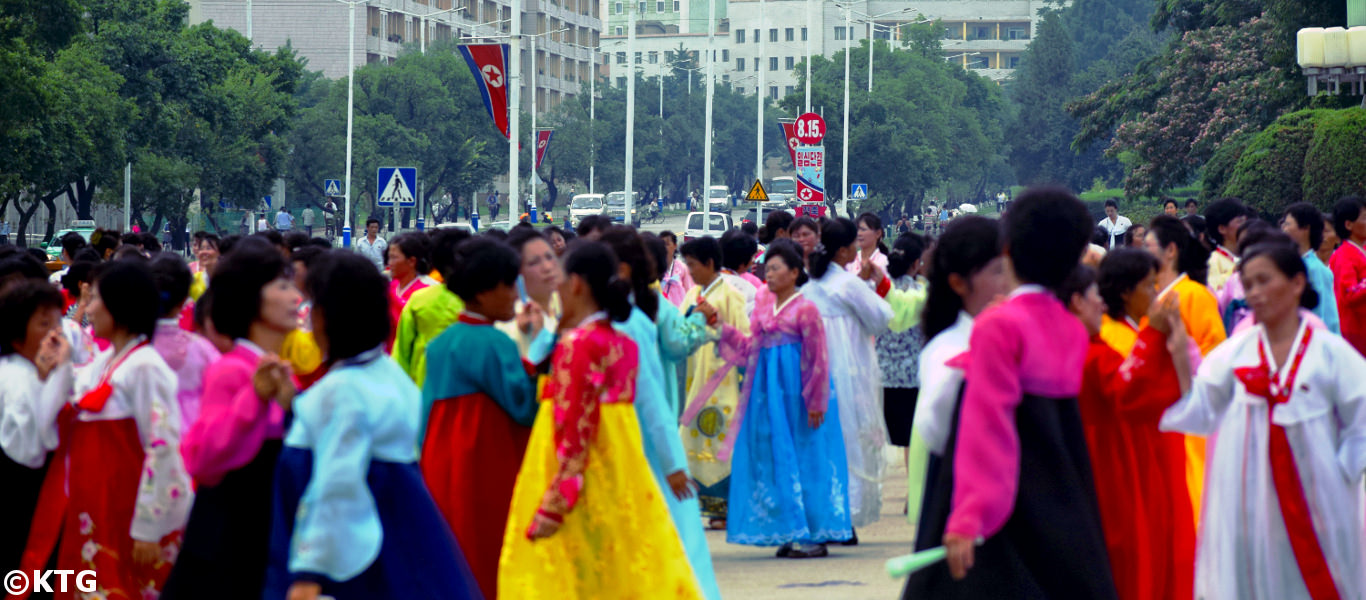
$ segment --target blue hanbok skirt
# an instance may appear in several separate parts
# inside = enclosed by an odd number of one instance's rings
[[[427,489],[417,464],[371,460],[367,481],[384,531],[379,556],[365,571],[347,581],[322,581],[322,595],[342,600],[482,600],[482,593],[448,526],[439,512]],[[293,581],[288,565],[296,511],[313,472],[313,453],[308,449],[285,447],[280,455],[276,472],[274,514],[264,600],[284,600]]]
[[[793,542],[818,543],[848,540],[853,535],[849,505],[847,463],[837,401],[832,387],[824,422],[818,429],[811,429],[801,391],[801,347],[797,342],[761,348],[749,400],[733,453],[726,540],[731,543],[761,546],[777,546]]]

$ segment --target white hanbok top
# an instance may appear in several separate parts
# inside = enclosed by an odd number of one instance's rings
[[[888,438],[883,408],[882,382],[874,338],[886,331],[893,314],[891,307],[857,277],[832,263],[822,278],[811,278],[801,289],[803,295],[815,305],[822,317],[828,344],[829,369],[835,392],[834,396],[844,437],[848,467],[851,520],[855,527],[861,527],[878,520],[881,508],[881,483],[885,474],[886,462],[882,454]]]
[[[1189,394],[1164,414],[1160,428],[1199,435],[1217,434],[1208,462],[1201,534],[1197,548],[1195,597],[1213,600],[1251,598],[1289,600],[1310,598],[1287,533],[1269,458],[1270,420],[1284,429],[1318,542],[1341,598],[1362,598],[1366,591],[1366,562],[1362,562],[1364,545],[1362,475],[1366,467],[1366,360],[1341,338],[1319,328],[1310,337],[1295,381],[1286,381],[1290,366],[1277,364],[1267,351],[1273,385],[1290,386],[1289,400],[1274,407],[1268,420],[1268,400],[1249,392],[1234,370],[1261,365],[1258,343],[1266,343],[1263,326],[1236,334],[1216,349],[1201,364]],[[1302,323],[1287,363],[1292,363],[1306,336],[1307,322]]]
[[[947,365],[950,360],[969,350],[969,344],[974,318],[964,311],[960,311],[957,320],[953,325],[937,334],[923,349],[919,359],[919,379],[921,386],[913,419],[913,426],[932,453],[942,456],[951,433],[952,419],[964,378],[964,369]]]
[[[63,385],[64,378],[69,380],[71,367],[68,363],[58,368],[45,380],[40,379],[38,370],[30,361],[16,353],[0,357],[0,421],[0,447],[9,458],[19,464],[35,469],[42,467],[48,453],[58,446],[57,430],[53,425],[69,389]]]

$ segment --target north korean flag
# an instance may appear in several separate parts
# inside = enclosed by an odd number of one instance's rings
[[[509,138],[508,95],[508,57],[511,46],[504,44],[483,44],[479,45],[463,45],[459,47],[477,82],[486,107],[496,126],[505,138]]]
[[[797,147],[801,145],[796,136],[795,127],[795,121],[787,120],[780,122],[785,142],[789,151],[789,156],[794,166],[796,165],[796,160],[795,151]]]
[[[550,128],[536,131],[536,144],[535,169],[539,169],[545,157],[553,132]]]

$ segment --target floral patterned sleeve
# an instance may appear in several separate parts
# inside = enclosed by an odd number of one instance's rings
[[[176,400],[177,383],[174,374],[167,367],[156,368],[154,364],[138,363],[123,368],[126,372],[114,386],[125,391],[142,441],[145,457],[130,532],[131,537],[136,541],[157,542],[166,535],[183,528],[187,520],[193,497],[189,478],[180,453],[181,416]],[[156,352],[151,347],[137,352]]]
[[[800,364],[802,384],[802,396],[808,411],[824,413],[828,407],[830,387],[827,340],[824,330],[823,321],[815,305],[803,299],[797,315],[797,324],[802,339]]]
[[[537,514],[561,523],[573,508],[583,491],[585,471],[589,461],[589,446],[597,435],[601,403],[629,400],[634,394],[637,355],[634,343],[607,327],[591,326],[579,330],[563,341],[552,371],[555,377],[553,394],[556,452],[559,469],[543,498]]]

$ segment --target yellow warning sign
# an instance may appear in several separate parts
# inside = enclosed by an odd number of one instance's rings
[[[769,197],[762,185],[761,181],[756,179],[746,197],[746,201],[757,202],[764,202],[769,201]]]

